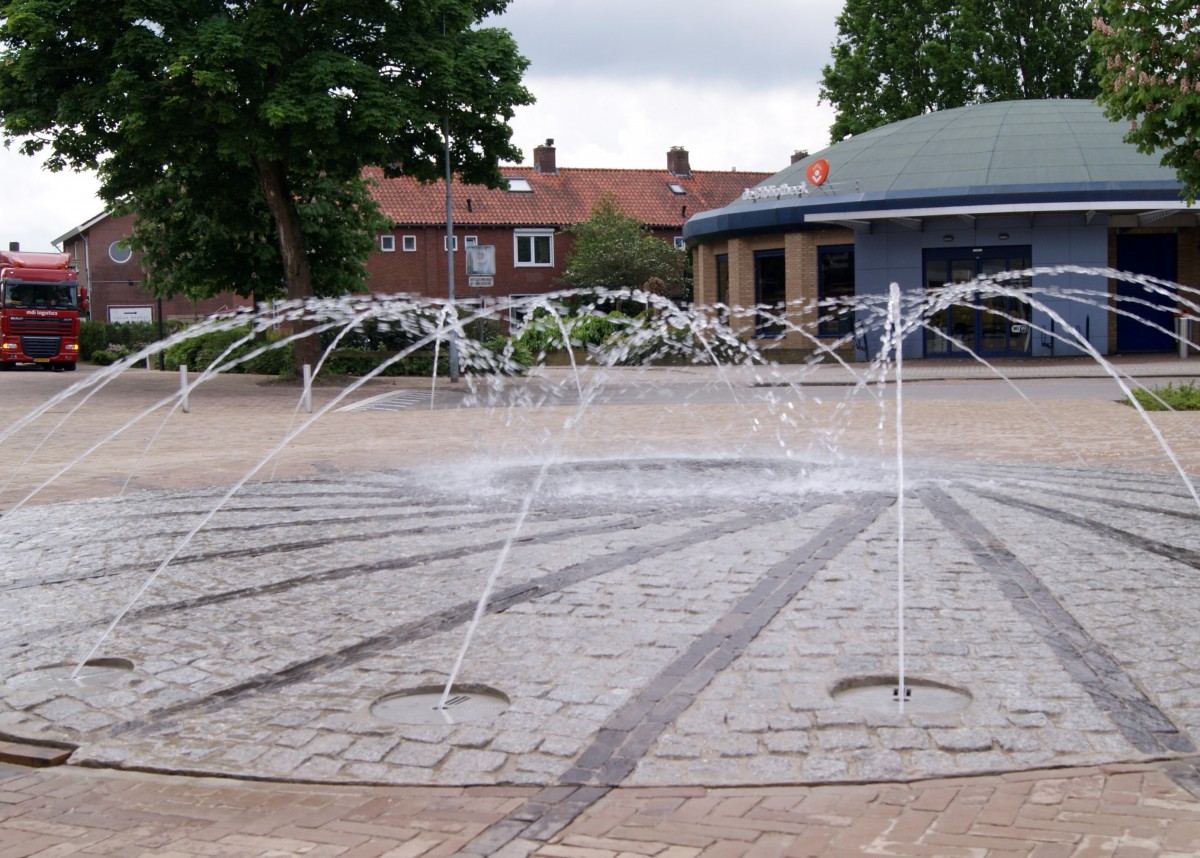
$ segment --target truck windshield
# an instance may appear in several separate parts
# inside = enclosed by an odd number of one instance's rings
[[[72,283],[4,283],[3,296],[5,308],[76,309],[76,287]]]

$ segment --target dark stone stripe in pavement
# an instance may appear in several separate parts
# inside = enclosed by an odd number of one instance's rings
[[[979,476],[986,479],[993,485],[1026,490],[1040,496],[1082,501],[1099,505],[1111,510],[1125,510],[1148,513],[1169,518],[1176,518],[1195,523],[1200,522],[1200,516],[1190,495],[1185,492],[1178,492],[1175,497],[1189,504],[1191,508],[1181,510],[1165,508],[1162,504],[1162,499],[1171,495],[1156,485],[1153,490],[1144,488],[1147,484],[1144,478],[1137,481],[1130,480],[1128,485],[1118,485],[1118,481],[1114,479],[1102,488],[1097,487],[1098,495],[1082,491],[1086,486],[1082,484],[1072,484],[1072,490],[1056,488],[1054,484],[1046,481],[1036,482],[1027,480],[997,479],[995,473],[988,471],[980,471]],[[1140,490],[1145,494],[1159,500],[1157,504],[1136,502],[1129,499]],[[1003,502],[1008,503],[1012,498],[992,492],[986,492],[989,498],[1003,498]],[[1122,493],[1120,497],[1113,497],[1114,487]],[[978,494],[985,494],[984,490],[973,488]]]
[[[392,557],[385,560],[297,576],[270,583],[216,593],[190,599],[152,605],[132,610],[123,620],[124,624],[236,600],[274,595],[303,587],[388,571],[394,571],[436,562],[459,559],[479,553],[495,552],[504,545],[505,539],[403,558]],[[666,512],[658,515],[640,516],[616,522],[581,527],[576,525],[549,532],[520,537],[515,544],[524,545],[557,542],[578,536],[627,531],[633,525],[642,526],[673,520],[679,513]],[[107,620],[79,623],[68,623],[52,627],[26,630],[20,634],[0,639],[0,646],[31,640],[55,639],[68,634],[76,634],[92,629],[102,629],[108,624]],[[249,556],[264,557],[271,553],[270,548],[248,549]],[[510,514],[498,523],[509,523],[513,520]],[[438,532],[429,528],[422,528],[423,533]],[[137,569],[145,574],[147,568],[143,566]],[[563,516],[556,516],[555,521],[563,521]],[[580,519],[593,517],[580,514]]]
[[[538,799],[532,799],[462,849],[463,854],[487,854],[516,839],[545,842],[572,823],[594,803],[621,784],[667,728],[694,702],[697,695],[726,667],[745,651],[746,647],[810,581],[813,575],[844,549],[879,517],[895,500],[883,494],[857,498],[858,511],[839,517],[768,570],[756,586],[653,679],[647,687],[611,716],[561,779],[564,785],[579,785],[575,792],[544,809]]]
[[[394,529],[384,533],[364,533],[328,538],[286,541],[240,548],[181,555],[170,564],[172,568],[242,557],[264,558],[271,555],[318,549],[334,543],[367,542],[398,537],[413,533],[433,533],[459,529],[457,524],[434,529],[424,525],[407,529]],[[49,577],[19,579],[0,586],[2,592],[147,572],[146,563],[128,563],[124,565],[87,573]],[[380,515],[330,519],[313,519],[286,523],[287,528],[326,528],[330,525],[342,526],[373,521],[398,522],[397,515]],[[248,526],[244,524],[240,527],[218,528],[206,528],[204,534],[216,533],[223,530],[244,533]],[[497,525],[513,519],[510,515],[476,523],[483,526]],[[186,531],[175,534],[161,533],[154,535],[165,540],[186,536]]]
[[[1004,546],[1003,542],[941,489],[927,488],[918,492],[920,499],[949,532],[961,539],[980,567],[991,575],[1018,612],[1043,639],[1055,654],[1066,672],[1089,694],[1100,709],[1105,712],[1127,740],[1143,753],[1190,752],[1195,750],[1193,744],[1142,692],[1120,666],[1054,596],[1052,592]]]
[[[608,786],[619,786],[662,733],[727,664],[742,654],[747,646],[809,582],[814,574],[865,530],[893,500],[878,494],[868,501],[862,500],[856,512],[837,518],[767,571],[761,581],[728,612],[660,672],[650,684],[626,706],[639,714],[651,704],[632,729],[604,731],[564,777],[563,782],[587,784],[595,781]],[[620,709],[605,726],[632,722]],[[686,681],[688,694],[677,693]]]
[[[1057,509],[978,489],[973,489],[977,495],[999,503],[1032,512],[1058,522],[1072,525],[1095,532],[1107,538],[1122,542],[1144,551],[1150,552],[1200,570],[1200,553],[1139,535],[1096,520]],[[1195,522],[1196,514],[1183,516]],[[1163,510],[1150,510],[1162,514]]]
[[[296,663],[279,671],[259,676],[204,696],[155,711],[142,718],[113,726],[108,732],[113,736],[132,731],[150,733],[168,729],[170,719],[186,713],[211,712],[234,704],[245,695],[266,693],[306,680],[319,673],[329,673],[394,650],[398,647],[451,629],[469,621],[474,614],[476,601],[465,601],[344,648]],[[795,509],[772,508],[717,524],[707,524],[656,543],[636,545],[611,554],[592,558],[553,573],[503,589],[494,594],[487,607],[488,613],[499,613],[512,606],[662,554],[680,550],[758,525],[796,514]],[[575,529],[574,534],[617,528],[628,530],[625,524]],[[637,519],[640,524],[651,523],[655,515]],[[826,502],[814,500],[810,505],[814,508]],[[393,560],[385,566],[389,569],[396,564]],[[485,550],[475,545],[470,551]],[[545,541],[538,537],[529,537],[533,541]],[[555,534],[560,539],[567,534]]]
[[[1173,761],[1163,764],[1163,768],[1174,781],[1189,792],[1200,801],[1200,760],[1193,758],[1193,759]]]

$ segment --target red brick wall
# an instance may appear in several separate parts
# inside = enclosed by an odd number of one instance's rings
[[[90,318],[99,321],[108,321],[110,308],[150,307],[153,320],[158,318],[157,299],[142,288],[144,272],[140,263],[143,254],[136,253],[125,263],[114,262],[108,250],[112,244],[128,237],[132,222],[132,216],[104,218],[87,230],[84,236],[77,236],[64,242],[63,251],[70,253],[80,273],[80,284],[89,286],[91,305]],[[163,299],[163,314],[166,319],[198,319],[215,312],[249,305],[249,301],[232,294],[226,294],[213,298],[195,301],[182,297]]]
[[[455,228],[459,249],[455,256],[455,298],[492,297],[499,298],[514,294],[539,294],[562,289],[561,276],[564,261],[573,243],[573,236],[556,232],[553,243],[553,267],[517,267],[514,263],[514,232],[511,228],[477,227],[464,226]],[[434,227],[399,227],[394,230],[395,248],[393,252],[375,252],[368,261],[367,291],[387,294],[404,293],[430,297],[447,297],[448,291],[447,255],[444,250],[445,229]],[[479,245],[495,246],[496,273],[491,288],[468,287],[464,252],[466,236],[475,236]],[[402,250],[404,236],[415,236],[417,249],[413,253]]]

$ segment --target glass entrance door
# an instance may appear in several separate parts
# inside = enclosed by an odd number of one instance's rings
[[[1024,356],[1031,353],[1031,309],[1028,303],[1015,296],[972,291],[960,296],[946,307],[931,314],[924,333],[925,357],[966,357],[972,353],[987,357]],[[979,276],[1030,268],[1029,247],[1014,248],[987,248],[927,250],[925,254],[925,289],[938,290],[949,285],[968,283]],[[1030,286],[1028,278],[1005,281],[1004,286],[1015,290]]]

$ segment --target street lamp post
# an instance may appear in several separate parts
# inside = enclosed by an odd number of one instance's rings
[[[452,178],[450,151],[449,122],[447,116],[443,122],[443,132],[445,152],[446,194],[446,248],[448,272],[448,297],[450,304],[450,312],[454,314],[453,323],[457,325],[457,310],[454,305],[455,297],[455,264],[451,185]],[[452,326],[449,333],[448,344],[449,378],[451,382],[457,382],[459,377],[458,354],[455,330]]]

